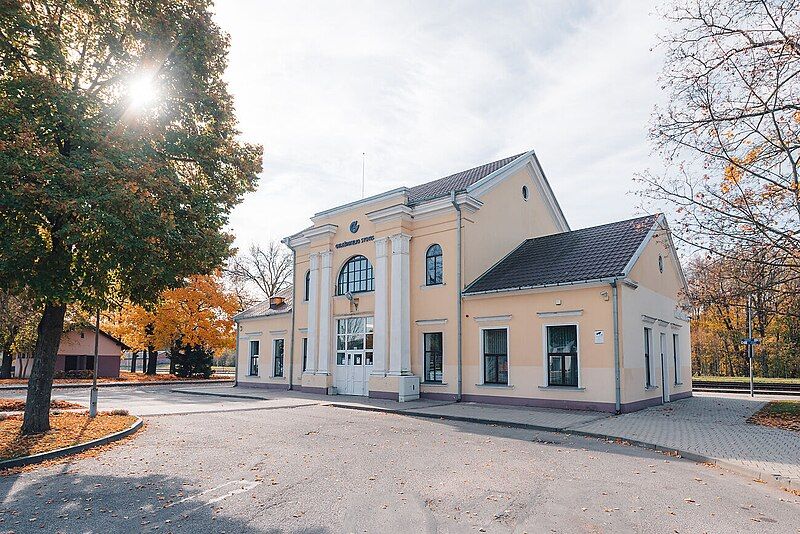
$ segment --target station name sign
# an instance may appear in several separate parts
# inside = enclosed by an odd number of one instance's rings
[[[334,245],[336,249],[344,248],[347,247],[372,241],[376,238],[372,235],[370,236],[366,236],[359,239],[349,240],[338,243]]]

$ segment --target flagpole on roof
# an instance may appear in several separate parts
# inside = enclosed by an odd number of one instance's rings
[[[362,199],[365,198],[365,159],[366,155],[365,152],[362,152],[362,192],[361,190],[362,195]]]

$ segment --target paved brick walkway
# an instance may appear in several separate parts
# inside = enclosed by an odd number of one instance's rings
[[[680,450],[719,460],[721,465],[730,468],[759,472],[764,479],[772,478],[795,487],[800,484],[800,433],[745,423],[747,418],[765,404],[760,400],[712,396],[698,396],[624,415],[597,420],[569,428],[574,430],[638,441],[666,448]]]

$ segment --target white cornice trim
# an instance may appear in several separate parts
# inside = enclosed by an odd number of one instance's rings
[[[646,315],[643,314],[641,317],[643,322],[649,324],[654,324],[657,320],[656,318]]]
[[[455,210],[450,196],[438,198],[423,202],[414,206],[412,213],[415,219],[424,217],[428,217],[438,215]],[[472,196],[466,193],[462,192],[456,194],[456,204],[468,213],[473,213],[479,210],[483,206],[483,202]]]
[[[270,335],[283,335],[287,333],[288,331],[287,329],[284,329],[280,330],[273,330],[269,331]]]
[[[473,318],[476,322],[480,323],[493,322],[499,322],[501,321],[506,322],[511,320],[512,316],[511,313],[507,315],[483,316]]]
[[[558,317],[583,316],[583,309],[579,309],[577,310],[551,311],[537,312],[537,316],[542,317]]]
[[[297,330],[301,333],[306,333],[308,332],[308,328],[306,327],[302,327],[304,328],[300,328]]]
[[[410,220],[412,217],[412,209],[404,204],[399,204],[391,206],[382,209],[367,213],[367,218],[373,223],[397,220]]]
[[[446,318],[444,319],[436,319],[420,320],[416,320],[415,322],[418,326],[435,325],[439,325],[448,323]]]
[[[307,239],[311,239],[322,236],[331,236],[335,234],[338,229],[338,225],[332,224],[326,224],[311,228],[303,232],[303,236]]]
[[[409,192],[409,188],[405,187],[401,187],[389,191],[342,205],[316,213],[311,219],[314,223],[319,218],[326,217],[347,211],[359,206],[363,206],[392,198],[396,196],[406,198]],[[404,199],[402,203],[406,203]]]

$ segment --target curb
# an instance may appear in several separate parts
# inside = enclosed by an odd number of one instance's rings
[[[250,396],[241,394],[227,393],[221,393],[205,392],[193,390],[171,389],[170,392],[186,394],[192,395],[207,396],[211,396],[229,398],[247,399],[254,400],[273,400],[268,397],[260,396]]]
[[[609,441],[623,441],[631,445],[663,453],[674,454],[681,458],[700,463],[707,463],[756,480],[769,486],[781,489],[796,489],[800,486],[800,482],[760,470],[746,468],[728,461],[670,447],[623,437],[583,431],[566,427],[550,427],[524,423],[508,422],[465,416],[453,416],[420,412],[414,412],[400,409],[382,408],[361,405],[357,406],[339,403],[328,403],[324,405],[340,408],[364,411],[382,412],[408,416],[432,419],[441,419],[539,431],[544,431],[577,436],[603,439]]]
[[[167,381],[137,382],[120,382],[100,383],[96,384],[98,388],[109,387],[127,387],[150,386],[175,386],[176,383],[189,385],[204,384],[220,384],[233,383],[234,379],[209,379],[207,380]],[[87,388],[92,388],[92,383],[70,383],[66,384],[53,384],[52,389]],[[14,391],[27,390],[27,385],[1,385],[0,391]]]
[[[94,447],[107,444],[116,441],[134,433],[142,427],[143,421],[139,416],[137,419],[129,428],[110,435],[83,443],[54,450],[23,457],[0,461],[0,471],[10,468],[24,466],[39,463],[48,460],[79,453]]]
[[[554,427],[507,421],[503,421],[465,416],[455,416],[397,409],[350,405],[339,403],[328,403],[324,405],[340,408],[364,411],[369,411],[389,413],[429,419],[442,419],[505,427],[541,431],[564,433],[567,430],[563,427]]]

